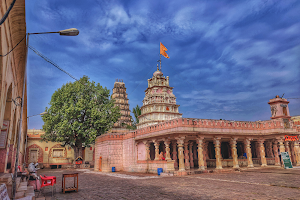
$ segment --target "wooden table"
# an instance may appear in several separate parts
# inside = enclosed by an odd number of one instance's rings
[[[65,192],[66,191],[75,191],[75,189],[78,193],[78,173],[73,173],[71,174],[63,174],[62,177],[62,190],[64,194]],[[70,177],[74,177],[74,183],[74,187],[70,187],[66,188],[65,179]],[[75,180],[76,178],[77,180],[76,182]]]

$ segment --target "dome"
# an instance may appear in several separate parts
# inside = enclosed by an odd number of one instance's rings
[[[154,72],[153,75],[154,76],[163,76],[163,73],[157,69],[158,70]]]

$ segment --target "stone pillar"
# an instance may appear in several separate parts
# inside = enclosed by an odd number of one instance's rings
[[[246,152],[247,156],[248,165],[247,167],[251,168],[255,167],[253,165],[252,157],[251,144],[251,142],[252,138],[246,138],[244,142],[246,148]]]
[[[283,152],[285,152],[285,148],[283,142],[283,140],[282,139],[278,139],[279,147],[280,153]]]
[[[185,169],[190,169],[189,156],[188,141],[184,142],[184,149],[185,147],[184,151],[185,165]]]
[[[145,160],[150,160],[150,145],[148,141],[143,141],[143,142],[145,145],[145,151],[146,149],[145,153],[146,155],[145,156]]]
[[[204,138],[202,137],[198,137],[196,141],[197,141],[198,147],[198,161],[199,169],[201,170],[205,170],[204,158],[203,153],[203,140]]]
[[[164,141],[166,153],[166,157],[165,160],[171,160],[170,153],[170,141],[168,139],[164,140]]]
[[[155,148],[155,159],[153,160],[159,160],[159,142],[157,140],[153,140],[153,141]]]
[[[189,145],[189,149],[190,163],[190,168],[194,168],[193,153],[193,142],[190,142]]]
[[[280,164],[281,166],[279,157],[278,152],[278,147],[277,143],[279,143],[275,140],[273,143],[273,152],[275,160],[275,164],[276,166],[280,166]]]
[[[299,145],[299,141],[294,141],[294,148],[295,156],[296,166],[300,166],[300,158]]]
[[[272,149],[272,143],[273,142],[269,141],[266,143],[267,149],[266,153],[267,151],[267,157],[274,158],[274,155]]]
[[[291,160],[292,164],[296,163],[295,155],[294,146],[294,142],[290,142],[290,148],[291,156]]]
[[[265,155],[264,140],[265,139],[259,139],[258,141],[260,154],[261,162],[261,167],[263,167],[267,166],[267,163]]]
[[[173,150],[172,155],[173,153],[172,157],[174,161],[174,166],[177,170],[178,166],[177,157],[177,146],[176,141],[174,141],[172,142],[173,148]]]
[[[207,164],[206,160],[208,157],[208,142],[203,142],[203,152],[204,166],[206,170],[207,168]]]
[[[216,169],[222,169],[222,161],[220,144],[221,142],[220,143],[221,138],[219,137],[215,137],[217,138],[214,138],[215,151],[216,163]]]
[[[289,145],[289,142],[287,141],[284,142],[285,146],[285,151],[288,152],[290,158],[291,160],[291,153]]]
[[[237,155],[237,147],[236,149],[237,145],[236,146],[237,142],[236,143],[237,138],[231,138],[230,145],[231,143],[231,149],[233,161],[233,168],[239,168],[238,160]]]
[[[179,171],[185,171],[184,157],[183,150],[184,138],[186,137],[179,137],[181,138],[177,138],[178,150],[179,167]]]

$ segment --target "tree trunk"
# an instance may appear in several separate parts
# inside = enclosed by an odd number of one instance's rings
[[[82,154],[82,143],[79,144],[74,147],[74,159],[78,158],[80,155],[83,159]]]

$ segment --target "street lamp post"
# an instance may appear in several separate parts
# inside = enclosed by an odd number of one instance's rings
[[[16,189],[17,170],[19,168],[17,168],[19,160],[20,139],[21,135],[22,123],[23,112],[23,108],[25,92],[25,88],[27,77],[26,79],[27,73],[27,67],[28,49],[29,39],[29,35],[37,34],[41,34],[58,33],[61,35],[68,36],[76,36],[80,33],[79,32],[76,28],[70,28],[72,29],[67,29],[55,32],[50,32],[32,33],[27,33],[26,50],[26,56],[24,74],[23,88],[22,95],[22,99],[20,116],[19,125],[18,140],[17,147],[15,164],[15,168],[13,180],[13,199],[15,199]]]

